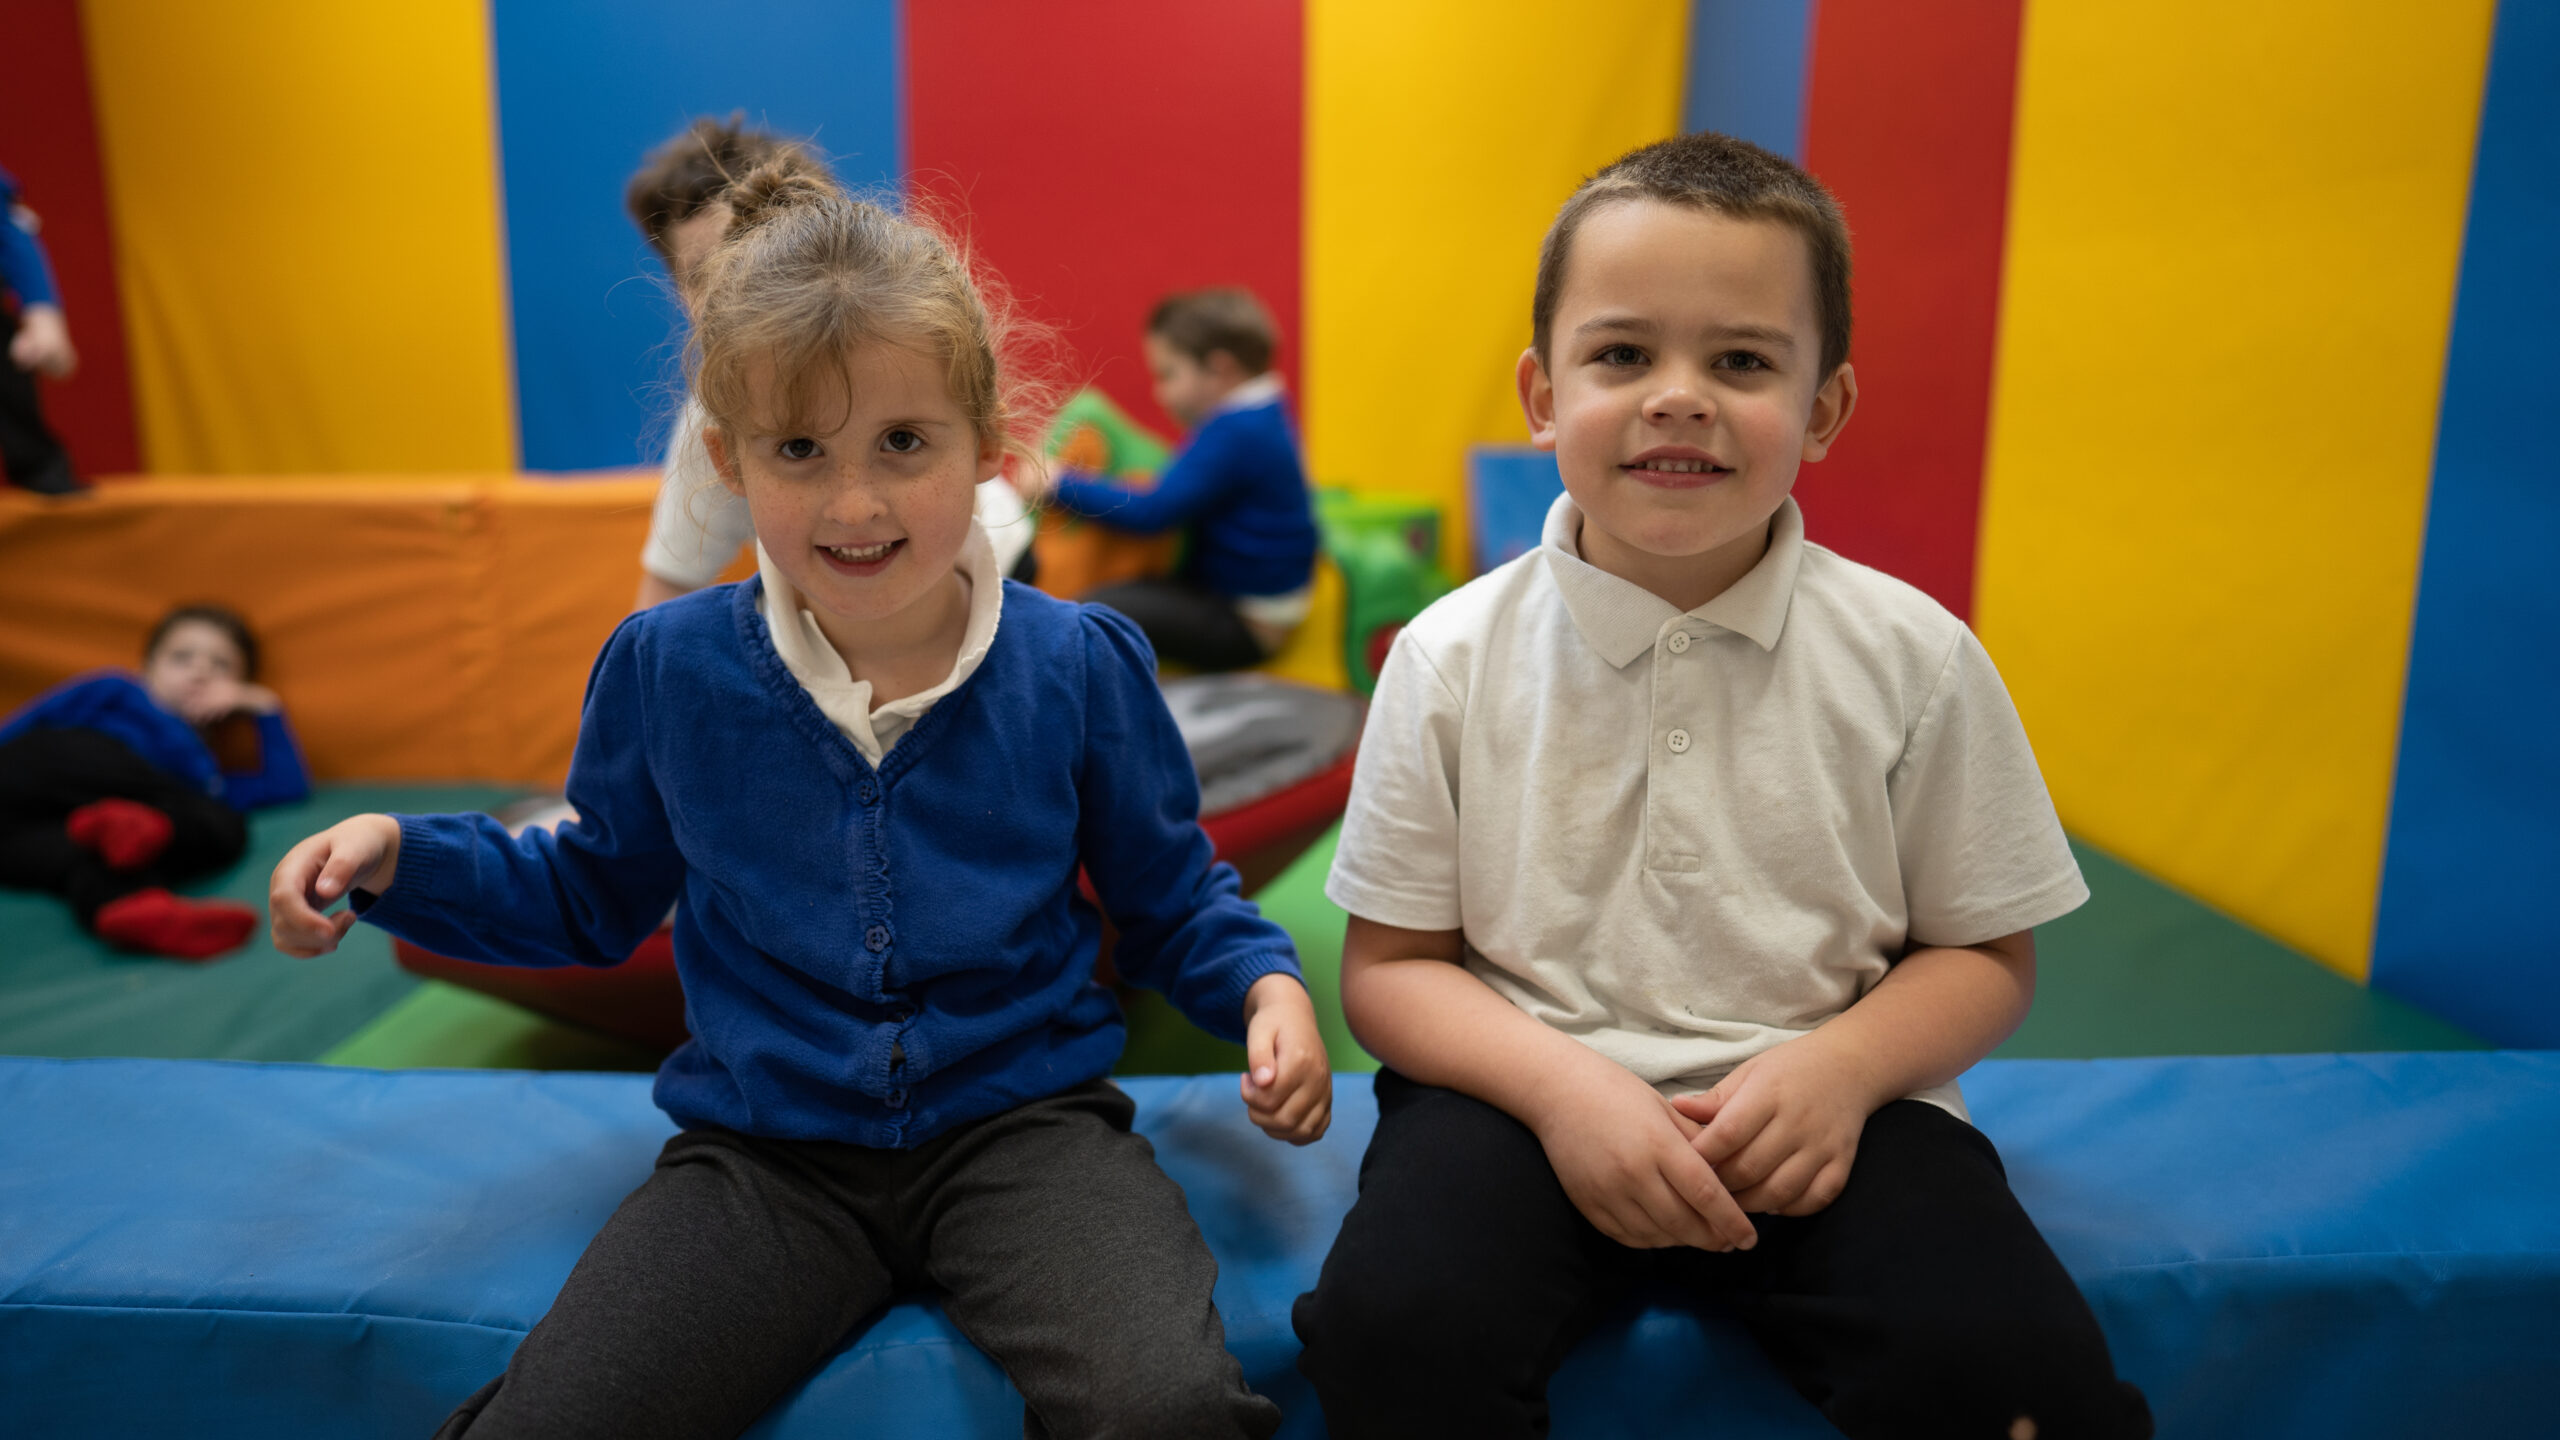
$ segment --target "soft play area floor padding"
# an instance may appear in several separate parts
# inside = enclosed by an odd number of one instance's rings
[[[12,1432],[53,1436],[415,1436],[499,1368],[670,1130],[641,1076],[352,1070],[309,1066],[0,1059],[0,1384]],[[2093,1305],[2121,1373],[2146,1389],[2164,1437],[2345,1439],[2548,1434],[2547,1369],[2560,1344],[2560,1153],[2541,1141],[2560,1131],[2560,1055],[2515,1053],[1986,1062],[1964,1080],[1978,1122],[2002,1149],[2013,1186]],[[1246,1121],[1230,1076],[1132,1078],[1139,1119],[1221,1263],[1216,1302],[1250,1382],[1283,1406],[1287,1437],[1322,1435],[1288,1320],[1348,1206],[1375,1109],[1363,1077],[1344,1075],[1329,1137],[1301,1151],[1263,1139]],[[1812,1437],[1833,1433],[1718,1310],[1668,1295],[1610,1316],[1570,1354],[1552,1389],[1559,1437]],[[866,1324],[750,1433],[759,1437],[1020,1435],[1022,1407],[1000,1372],[919,1295]]]
[[[335,956],[303,962],[276,953],[261,933],[245,948],[203,966],[119,954],[83,935],[50,897],[0,890],[0,1054],[324,1061],[381,1068],[648,1069],[654,1058],[634,1048],[450,986],[421,983],[396,968],[382,933],[359,925]],[[2481,1041],[2404,1003],[2356,984],[2084,845],[2077,851],[2095,898],[2079,912],[2039,931],[2039,990],[2028,1021],[1996,1054],[2002,1058],[2478,1049]],[[310,801],[253,816],[250,854],[231,874],[195,890],[263,906],[267,874],[295,840],[365,810],[482,809],[513,793],[486,786],[324,785]],[[1334,846],[1327,836],[1257,895],[1258,902],[1297,939],[1337,1069],[1370,1068],[1340,1016],[1338,977],[1343,916],[1321,893]],[[1131,1039],[1122,1074],[1177,1074],[1240,1071],[1242,1050],[1194,1029],[1157,996],[1142,991],[1131,998]]]

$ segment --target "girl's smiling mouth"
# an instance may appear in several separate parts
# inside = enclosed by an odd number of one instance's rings
[[[821,545],[814,547],[830,568],[841,574],[862,577],[877,575],[886,568],[908,542],[903,538],[862,546],[833,546]]]

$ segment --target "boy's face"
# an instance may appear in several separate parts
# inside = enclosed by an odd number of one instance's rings
[[[1830,377],[1819,376],[1820,338],[1808,249],[1799,233],[1781,224],[1644,200],[1609,205],[1589,215],[1575,237],[1544,363],[1533,350],[1521,357],[1518,378],[1534,444],[1557,454],[1564,485],[1586,517],[1581,544],[1586,559],[1691,609],[1713,594],[1683,603],[1690,577],[1713,572],[1719,590],[1758,560],[1771,518],[1792,488],[1801,463],[1822,458],[1855,406],[1855,379],[1845,365]]]
[[[857,346],[847,357],[848,402],[820,423],[832,428],[755,435],[706,430],[705,443],[726,485],[747,501],[756,537],[841,651],[929,621],[970,530],[978,482],[997,473],[1002,443],[980,438],[968,415],[949,393],[945,367],[937,357],[905,346],[875,343]],[[753,388],[771,394],[770,376]]]
[[[226,631],[209,621],[190,619],[174,624],[145,659],[142,675],[146,690],[161,708],[183,715],[194,714],[215,688],[226,682],[236,684],[245,680],[245,657]]]
[[[668,227],[662,234],[669,252],[668,268],[680,299],[689,311],[692,305],[696,283],[703,265],[725,234],[731,215],[726,203],[714,203],[693,215]]]
[[[1167,415],[1186,430],[1195,429],[1214,411],[1218,402],[1249,378],[1239,361],[1223,350],[1212,351],[1204,362],[1184,352],[1153,332],[1143,338],[1144,353],[1154,384],[1154,396]]]

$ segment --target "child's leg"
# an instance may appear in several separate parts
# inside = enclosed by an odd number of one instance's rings
[[[43,890],[65,898],[82,926],[125,948],[185,958],[206,958],[238,946],[256,925],[256,912],[229,902],[182,899],[166,892],[165,884],[225,869],[246,851],[244,818],[211,796],[196,792],[110,736],[79,729],[37,729],[0,744],[0,885]],[[121,801],[148,808],[166,821],[164,832],[141,864],[120,864],[117,845],[101,845],[95,827],[81,824],[101,801]]]
[[[1270,1436],[1280,1423],[1277,1407],[1248,1390],[1210,1298],[1217,1269],[1176,1185],[1156,1166],[1151,1145],[1128,1129],[1135,1106],[1118,1088],[1097,1082],[991,1118],[924,1147],[907,1183],[902,1225],[957,1325],[997,1360],[1027,1399],[1025,1435],[1060,1440],[1103,1435],[1184,1440]]]
[[[1139,625],[1160,658],[1206,673],[1250,668],[1266,658],[1262,646],[1229,597],[1179,579],[1147,579],[1102,588],[1082,597],[1085,602],[1112,607]]]
[[[526,1338],[504,1372],[449,1416],[437,1437],[594,1437],[609,1440],[737,1435],[809,1371],[852,1327],[889,1300],[892,1278],[853,1213],[803,1147],[711,1130],[681,1133],[666,1145],[649,1180],[624,1201],[583,1255],[549,1313]]]
[[[1731,1256],[1665,1251],[1661,1262],[1700,1287],[1732,1299],[1790,1380],[1849,1437],[2012,1436],[2046,1440],[2149,1437],[2152,1421],[2141,1393],[2115,1376],[2103,1335],[2082,1295],[2011,1193],[1995,1150],[1979,1131],[1932,1105],[1900,1100],[1878,1112],[1866,1125],[1848,1187],[1827,1210],[1799,1219],[1753,1216],[1763,1239],[1753,1251]]]
[[[1305,1348],[1299,1364],[1317,1390],[1334,1440],[1370,1437],[1527,1437],[1547,1434],[1546,1381],[1613,1292],[1608,1264],[1616,1247],[1589,1224],[1566,1196],[1536,1136],[1511,1116],[1471,1098],[1381,1071],[1376,1080],[1379,1122],[1361,1169],[1360,1194],[1325,1262],[1315,1291],[1299,1300],[1293,1318]]]

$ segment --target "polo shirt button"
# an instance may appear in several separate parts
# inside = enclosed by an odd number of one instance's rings
[[[1675,754],[1685,753],[1690,748],[1690,737],[1686,729],[1676,728],[1669,732],[1667,739],[1668,748]]]
[[[885,950],[890,942],[890,932],[886,926],[875,924],[866,929],[864,937],[866,948],[875,953]]]
[[[1691,646],[1691,637],[1685,632],[1676,632],[1669,638],[1668,647],[1674,654],[1684,653]]]
[[[877,803],[878,797],[878,786],[872,778],[864,777],[859,782],[856,792],[861,803],[867,806]]]

